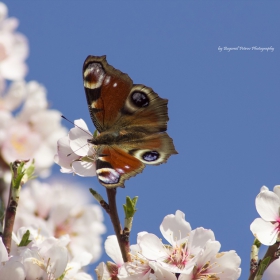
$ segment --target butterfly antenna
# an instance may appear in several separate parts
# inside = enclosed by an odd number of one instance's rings
[[[77,125],[73,122],[71,121],[63,115],[61,115],[61,117],[69,122],[75,126],[88,134],[92,137],[92,136],[89,132]]]
[[[67,153],[67,157],[72,155],[73,153],[77,153],[75,152],[81,149],[87,145],[88,144],[85,144],[76,150],[68,154]]]

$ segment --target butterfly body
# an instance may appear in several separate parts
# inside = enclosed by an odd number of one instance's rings
[[[107,63],[105,56],[89,56],[85,61],[83,67],[83,75],[85,91],[91,117],[99,133],[97,136],[88,141],[95,146],[97,159],[96,162],[96,170],[98,178],[101,184],[108,188],[123,187],[124,181],[144,170],[145,164],[158,165],[166,161],[170,155],[177,153],[172,140],[166,132],[168,119],[167,110],[167,100],[161,98],[150,88],[143,85],[135,85],[128,75],[114,68]]]

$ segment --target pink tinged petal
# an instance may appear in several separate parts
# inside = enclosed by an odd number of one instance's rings
[[[96,176],[96,166],[94,162],[78,161],[74,161],[72,164],[73,171],[78,175],[83,177],[87,177]]]
[[[24,280],[26,276],[23,264],[21,263],[19,258],[15,257],[13,257],[8,261],[6,262],[4,266],[0,269],[0,272],[1,280],[9,280],[13,279],[20,280]]]
[[[114,235],[110,235],[112,236],[108,236],[105,242],[105,250],[107,254],[116,264],[119,268],[124,263],[117,239],[118,238]]]
[[[3,243],[1,236],[0,239],[0,263],[3,262],[4,262],[8,261],[9,257],[8,259],[8,255],[5,245]]]
[[[263,244],[269,246],[275,244],[276,241],[279,233],[279,223],[272,224],[271,222],[264,221],[263,219],[259,218],[258,218],[254,220],[250,226],[250,229],[255,237]]]
[[[191,232],[189,236],[188,243],[188,250],[190,254],[195,255],[196,255],[201,252],[202,248],[203,250],[205,246],[208,240],[209,241],[210,240],[215,241],[215,237],[213,231],[211,230],[205,229],[201,227],[191,231]]]
[[[279,218],[279,213],[280,199],[274,192],[265,190],[266,191],[261,191],[257,196],[255,202],[257,211],[262,218],[267,221],[277,221]]]
[[[188,235],[191,230],[191,227],[189,223],[185,221],[185,215],[182,211],[178,210],[177,210],[174,216],[173,214],[172,214],[165,216],[160,227],[160,230],[165,239],[173,246],[178,243],[180,244],[184,242],[187,238]]]
[[[156,260],[161,259],[168,258],[168,255],[165,248],[161,241],[156,235],[152,234],[144,234],[146,235],[142,236],[139,246],[141,249],[143,256],[150,260]]]
[[[153,274],[158,278],[155,279],[173,280],[177,280],[177,278],[174,273],[171,272],[165,269],[155,262],[151,261],[150,260],[149,265],[153,270]]]

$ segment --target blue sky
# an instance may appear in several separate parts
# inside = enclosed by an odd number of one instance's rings
[[[200,226],[212,229],[223,250],[236,250],[242,259],[243,279],[248,278],[250,247],[254,239],[248,226],[258,215],[255,209],[255,198],[261,186],[265,185],[271,188],[280,182],[280,116],[279,112],[280,96],[279,68],[280,64],[279,13],[280,3],[275,1],[100,1],[5,1],[8,6],[10,15],[20,19],[19,31],[26,35],[30,44],[30,54],[27,61],[29,68],[27,80],[36,80],[46,86],[51,107],[59,110],[71,120],[83,118],[94,132],[87,107],[82,80],[82,64],[87,55],[107,55],[108,63],[123,72],[128,73],[135,83],[142,83],[152,88],[162,97],[168,99],[169,118],[168,133],[173,139],[179,154],[170,158],[167,164],[156,167],[147,167],[142,174],[127,181],[125,189],[120,189],[118,193],[119,212],[126,196],[139,196],[138,210],[134,220],[131,242],[135,243],[137,232],[146,231],[160,235],[159,226],[164,216],[173,213],[178,209],[182,210],[193,228]],[[75,177],[76,181],[96,189],[105,196],[105,190],[94,177],[86,179]],[[241,50],[224,51],[224,47],[234,48],[272,47],[275,51]],[[108,235],[114,233],[107,216]],[[54,175],[59,175],[59,167],[54,167]],[[64,175],[65,179],[73,180],[72,176]]]

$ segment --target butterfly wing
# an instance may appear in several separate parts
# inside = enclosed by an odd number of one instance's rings
[[[139,173],[144,169],[145,165],[139,160],[122,149],[117,145],[112,146],[103,146],[99,147],[98,154],[99,154],[98,158],[96,162],[96,172],[100,183],[107,188],[124,187],[124,181],[135,175]]]
[[[97,157],[96,166],[98,178],[101,184],[108,188],[112,188],[120,186],[124,186],[124,181],[141,172],[147,164],[157,165],[167,161],[170,155],[177,154],[172,140],[166,132],[168,119],[167,108],[167,99],[162,99],[150,88],[143,85],[137,85],[133,83],[129,76],[116,69],[107,63],[105,56],[98,57],[94,56],[88,56],[83,65],[83,74],[85,91],[90,113],[92,120],[100,134],[90,142],[97,146]]]
[[[91,117],[94,124],[99,132],[103,132],[112,127],[121,116],[121,112],[120,111],[123,106],[132,87],[132,81],[127,74],[125,74],[109,65],[106,60],[106,56],[96,57],[98,56],[88,56],[83,65],[83,73],[84,87]]]
[[[106,56],[97,57],[95,56],[88,56],[83,65],[84,87],[91,117],[98,131],[102,132],[110,129],[115,130],[129,127],[133,130],[140,131],[147,133],[166,131],[168,118],[167,111],[167,99],[162,99],[150,88],[143,85],[133,85],[132,81],[128,75],[116,69],[107,63]]]
[[[172,139],[168,135],[168,134],[164,132],[162,133],[156,133],[137,140],[126,142],[128,143],[122,143],[122,145],[100,146],[97,152],[98,154],[98,159],[96,163],[96,173],[101,184],[108,188],[123,187],[124,185],[124,181],[134,176],[143,171],[145,164],[158,165],[167,161],[171,154],[175,154],[177,153],[174,147]]]

